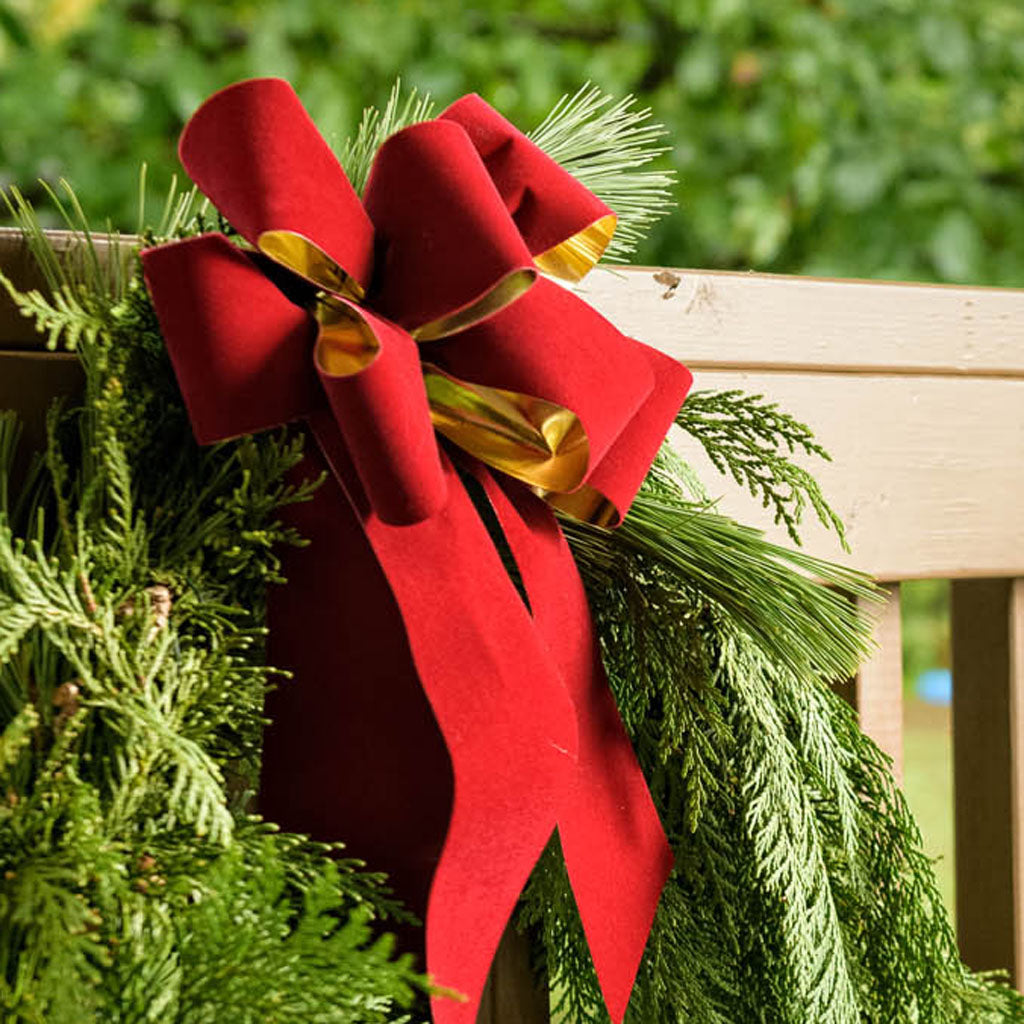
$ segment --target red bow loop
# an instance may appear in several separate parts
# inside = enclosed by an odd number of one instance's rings
[[[356,293],[364,291],[371,285],[374,254],[374,228],[347,176],[290,85],[281,79],[266,78],[239,82],[214,94],[199,107],[186,126],[178,146],[181,162],[200,189],[246,240],[276,257],[273,245],[260,245],[263,234],[269,232],[301,236],[342,278],[354,281]]]
[[[578,281],[597,263],[614,233],[617,217],[609,207],[478,95],[470,93],[449,106],[439,117],[462,125],[478,151],[538,266],[547,272],[570,281]]]
[[[339,430],[349,444],[366,500],[384,522],[400,524],[424,520],[444,505],[446,488],[421,370],[418,347],[407,331],[337,296],[321,306],[316,319],[278,286],[260,265],[263,258],[243,252],[222,235],[208,234],[147,249],[141,255],[146,280],[197,440],[204,445],[310,417],[323,409],[325,395]]]
[[[425,520],[444,507],[447,489],[425,390],[418,346],[409,333],[388,320],[350,302],[334,298],[317,312],[321,324],[315,354],[317,371],[335,421],[344,439],[369,505],[384,523],[404,525]]]
[[[288,299],[255,262],[221,234],[208,234],[147,249],[141,254],[146,281],[197,441],[207,444],[274,427],[301,418],[323,403],[311,360],[316,326],[306,311]]]
[[[527,291],[538,275],[531,254],[465,131],[452,122],[430,121],[411,126],[390,137],[382,146],[374,162],[365,191],[365,205],[377,232],[378,248],[377,283],[367,302],[423,341],[451,334],[489,317]]]

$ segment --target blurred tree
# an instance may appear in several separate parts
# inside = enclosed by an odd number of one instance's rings
[[[615,94],[636,91],[671,131],[671,162],[679,172],[680,212],[656,231],[641,255],[648,263],[1024,285],[1024,5],[1015,0],[713,0],[321,0],[192,2],[181,0],[0,0],[0,185],[69,176],[90,210],[128,228],[134,224],[137,168],[146,159],[155,194],[176,167],[173,140],[195,106],[214,89],[248,75],[281,75],[291,79],[327,137],[340,142],[356,123],[363,104],[383,102],[395,76],[433,94],[442,105],[467,90],[478,91],[524,128],[534,126],[559,96],[589,79]]]

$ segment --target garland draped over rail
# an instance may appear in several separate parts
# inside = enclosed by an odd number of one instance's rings
[[[301,541],[280,519],[285,509],[308,510],[315,483],[294,483],[302,445],[279,431],[196,448],[137,259],[101,261],[71,193],[59,204],[83,241],[70,258],[58,259],[13,189],[11,201],[49,279],[50,294],[9,292],[49,338],[79,352],[87,381],[83,404],[51,415],[49,448],[16,492],[8,485],[19,433],[12,415],[0,417],[0,830],[0,1005],[13,1021],[360,1021],[420,1019],[423,981],[368,928],[373,917],[414,928],[374,875],[318,844],[272,829],[246,812],[259,760],[265,691],[264,586],[280,580],[280,546]],[[963,967],[915,825],[881,755],[828,684],[853,673],[868,631],[848,597],[870,593],[858,575],[781,548],[718,514],[687,466],[665,448],[617,530],[568,519],[562,525],[588,594],[608,678],[675,857],[626,1011],[628,1022],[935,1022],[1024,1020],[1018,994]],[[793,453],[822,454],[805,428],[755,395],[693,394],[677,419],[723,469],[764,498],[795,534],[808,504],[827,525],[839,526]],[[588,91],[560,105],[533,138],[606,202],[628,182],[637,210],[656,210],[665,182],[644,168],[658,140],[644,114]],[[607,1015],[558,844],[552,841],[533,873],[517,911],[566,1020],[605,1021]],[[384,137],[431,114],[428,104],[396,94],[382,113],[370,112],[341,160],[357,189]],[[173,193],[148,246],[224,226],[191,195]],[[529,587],[496,534],[512,582]]]

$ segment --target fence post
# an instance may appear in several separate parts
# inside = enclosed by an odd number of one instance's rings
[[[1024,802],[1024,578],[955,580],[952,592],[954,782],[956,826],[956,896],[958,936],[962,958],[973,969],[1008,969],[1014,984],[1019,986],[1024,978],[1024,856],[1022,849],[1022,817]]]
[[[861,730],[875,741],[881,749],[893,759],[893,774],[898,782],[902,781],[903,762],[902,691],[902,645],[899,583],[890,583],[879,586],[886,596],[884,605],[877,609],[872,605],[864,609],[875,621],[873,636],[877,646],[871,657],[862,664],[855,681],[854,702],[858,711]]]
[[[536,984],[530,965],[528,940],[509,923],[499,945],[481,1001],[476,1024],[550,1024],[549,995],[547,988]]]

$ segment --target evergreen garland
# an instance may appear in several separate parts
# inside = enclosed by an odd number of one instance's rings
[[[87,378],[84,405],[50,417],[49,445],[15,496],[8,482],[19,432],[11,414],[0,414],[0,1005],[12,1022],[398,1021],[424,983],[373,922],[400,913],[375,874],[302,837],[283,834],[246,812],[258,764],[263,698],[272,673],[263,661],[263,589],[280,578],[274,545],[302,542],[275,523],[278,508],[308,498],[317,482],[291,489],[284,478],[300,457],[298,443],[280,431],[200,450],[194,444],[135,259],[100,261],[89,243],[86,222],[69,189],[65,215],[86,242],[58,260],[17,192],[10,200],[46,274],[51,294],[9,292],[50,341],[77,349]],[[870,640],[853,598],[871,599],[871,584],[857,574],[778,546],[715,512],[691,470],[665,447],[623,526],[612,532],[566,520],[564,525],[588,590],[612,684],[677,857],[628,1009],[633,1024],[1024,1021],[1024,999],[1006,985],[963,968],[915,825],[880,750],[858,731],[854,713],[829,686],[853,673]],[[757,397],[729,393],[693,395],[677,421],[705,447],[714,464],[764,500],[793,537],[808,506],[826,526],[842,527],[794,453],[824,455],[805,427]],[[555,838],[541,859],[521,903],[519,921],[530,933],[565,1024],[607,1021]],[[645,164],[655,140],[625,107],[588,92],[560,105],[535,137],[600,194],[617,181],[608,169]],[[382,116],[369,112],[344,161],[355,178],[388,132],[429,114],[428,100],[401,100],[396,90]],[[173,187],[153,240],[207,229],[208,212]],[[658,213],[644,178],[633,193],[639,207]]]
[[[379,877],[338,856],[339,850],[279,831],[245,811],[256,779],[264,697],[271,673],[263,661],[264,585],[280,580],[274,546],[300,541],[274,523],[277,508],[310,497],[315,481],[294,490],[283,479],[301,456],[300,444],[278,432],[204,450],[194,445],[144,285],[135,269],[124,281],[105,277],[102,289],[65,279],[52,299],[34,293],[17,301],[50,335],[76,344],[87,382],[82,408],[51,414],[48,446],[16,501],[8,483],[19,429],[11,413],[0,414],[0,791],[0,1004],[4,1022],[67,1024],[126,1022],[324,1022],[354,1024],[398,1019],[424,984],[372,922],[398,910]],[[99,269],[87,244],[80,264]],[[54,274],[74,275],[49,254]]]

